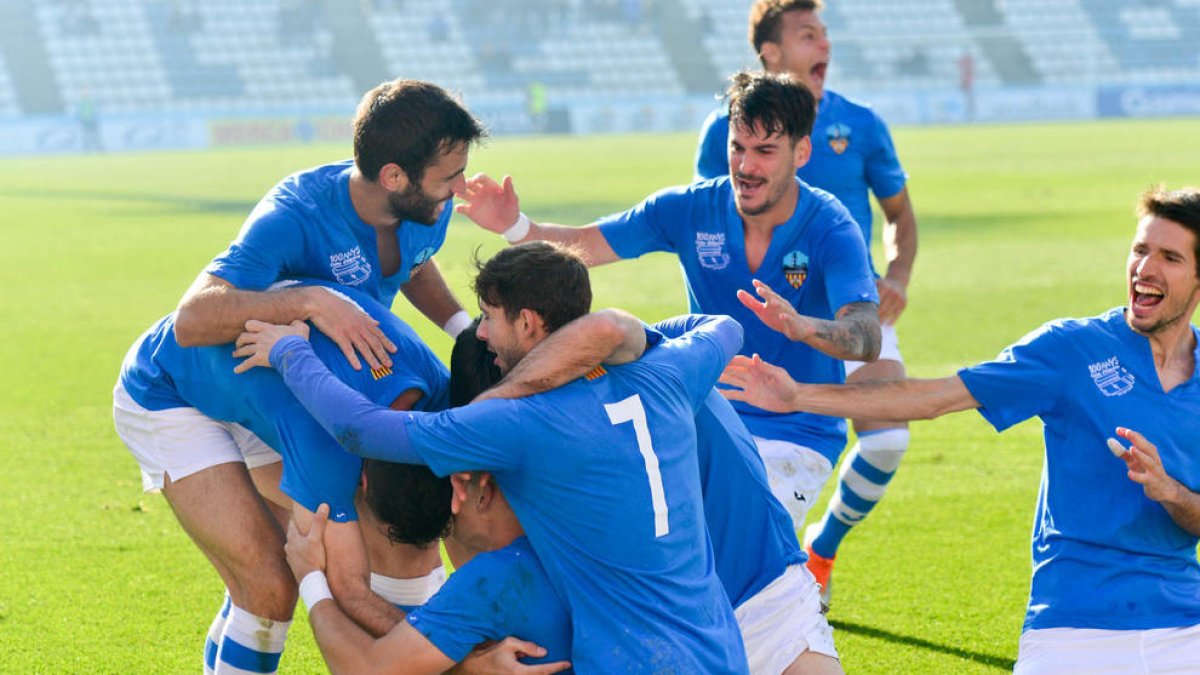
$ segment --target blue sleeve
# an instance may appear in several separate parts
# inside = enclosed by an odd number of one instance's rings
[[[364,457],[409,464],[424,464],[411,445],[406,420],[423,413],[395,411],[372,402],[334,376],[315,354],[307,341],[295,336],[288,336],[278,342],[271,350],[270,358],[272,366],[278,370],[291,391],[323,428],[349,452]]]
[[[1001,352],[996,359],[960,370],[958,374],[971,394],[980,404],[979,413],[999,431],[1035,416],[1041,415],[1052,409],[1062,393],[1062,350],[1057,343],[1057,335],[1052,324],[1047,324]]]
[[[847,304],[861,302],[879,303],[878,293],[874,273],[869,264],[866,245],[860,227],[847,215],[842,223],[828,232],[819,247],[824,273],[824,281],[828,305],[834,315]]]
[[[886,125],[877,114],[871,111],[876,129],[876,146],[866,159],[865,168],[866,179],[874,195],[878,198],[885,198],[896,196],[906,184],[907,176],[900,164],[891,135]]]
[[[662,251],[673,252],[677,250],[678,229],[687,225],[688,218],[687,205],[681,188],[668,188],[652,195],[636,206],[624,212],[607,216],[597,221],[597,225],[608,243],[619,257],[625,259],[636,258],[648,252]]]
[[[708,318],[706,315],[696,314],[686,314],[664,319],[652,325],[650,328],[668,339],[673,339],[678,338],[689,331],[693,330]],[[649,329],[647,334],[650,335]]]
[[[264,290],[279,279],[284,269],[300,267],[299,261],[292,258],[301,254],[303,247],[304,228],[299,226],[294,215],[278,207],[270,196],[260,202],[246,220],[238,236],[226,251],[216,257],[204,271],[219,277],[241,290]]]
[[[709,114],[702,126],[696,153],[693,180],[701,181],[729,174],[728,155],[728,144],[729,126],[728,117],[721,107]]]
[[[696,320],[696,325],[679,337],[662,343],[658,348],[671,350],[671,357],[665,362],[675,368],[681,377],[689,396],[693,410],[697,412],[731,358],[739,352],[743,343],[743,328],[738,322],[728,316],[692,315]]]
[[[505,627],[505,615],[511,611],[524,611],[519,597],[512,597],[506,566],[494,564],[492,556],[483,554],[476,557],[449,577],[440,590],[422,606],[407,614],[406,621],[449,658],[460,663],[476,645],[487,640],[499,640],[510,635],[512,630]],[[508,606],[515,602],[516,607]]]

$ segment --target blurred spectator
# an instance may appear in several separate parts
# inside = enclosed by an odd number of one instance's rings
[[[959,83],[964,99],[967,120],[973,120],[975,116],[975,101],[974,90],[975,68],[974,57],[970,50],[966,49],[958,59]]]

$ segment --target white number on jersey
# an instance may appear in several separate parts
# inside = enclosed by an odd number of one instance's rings
[[[619,402],[604,405],[613,426],[632,421],[635,432],[638,448],[643,457],[648,478],[655,517],[655,537],[661,537],[669,533],[668,512],[658,459],[654,451],[645,410],[639,395],[635,394]]]

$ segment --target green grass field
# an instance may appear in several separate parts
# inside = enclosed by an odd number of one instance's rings
[[[221,581],[182,532],[162,496],[141,494],[138,468],[111,429],[110,393],[123,353],[144,328],[170,310],[203,265],[233,238],[250,207],[275,181],[291,171],[342,157],[347,148],[326,147],[0,160],[0,317],[2,321],[0,397],[0,673],[198,672],[204,633],[220,601]],[[896,134],[921,225],[921,248],[900,335],[911,374],[936,377],[990,356],[1046,319],[1093,314],[1124,301],[1123,264],[1134,220],[1135,195],[1151,183],[1197,184],[1200,119],[1010,126],[901,129]],[[911,450],[884,503],[847,541],[839,558],[832,617],[846,670],[859,673],[997,672],[1012,667],[1029,578],[1028,534],[1041,465],[1040,427],[1034,421],[998,436],[974,412],[914,425]],[[470,170],[515,175],[525,211],[536,219],[579,224],[631,205],[657,188],[688,180],[694,139],[689,135],[497,140],[475,153]],[[595,272],[596,306],[622,306],[652,321],[685,310],[677,266],[670,257],[652,256]],[[472,250],[487,256],[503,242],[458,219],[438,260],[465,300]],[[300,609],[282,665],[287,672],[320,672],[324,668]],[[450,341],[406,306],[396,306],[442,356]]]

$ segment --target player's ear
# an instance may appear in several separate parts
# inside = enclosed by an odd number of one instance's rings
[[[409,185],[409,179],[407,174],[398,164],[390,163],[385,165],[381,168],[377,182],[384,188],[391,192],[397,192],[405,190]]]
[[[478,503],[477,507],[480,512],[485,512],[489,509],[495,495],[496,489],[490,473],[482,473],[479,478],[479,490]]]
[[[798,169],[806,164],[810,159],[812,151],[812,145],[811,136],[805,136],[795,143],[794,151],[794,160],[795,168]]]
[[[521,309],[518,323],[518,329],[526,336],[532,338],[541,338],[548,334],[543,317],[537,311],[530,309]]]
[[[766,40],[762,45],[759,53],[759,57],[766,71],[771,72],[778,70],[777,67],[781,60],[781,48],[780,44]]]
[[[463,506],[468,500],[468,487],[471,475],[469,472],[459,472],[451,475],[452,498],[451,503],[451,512],[455,515],[459,514],[462,510]]]

